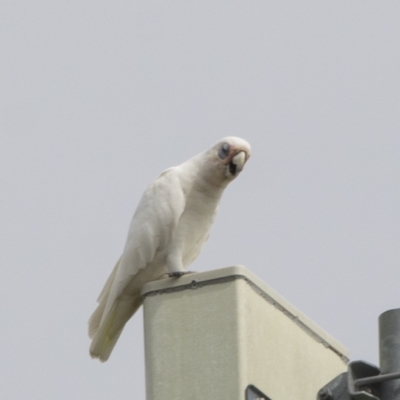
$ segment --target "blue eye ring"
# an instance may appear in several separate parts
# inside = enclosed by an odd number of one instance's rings
[[[218,155],[221,159],[226,159],[228,156],[230,152],[230,145],[228,143],[224,143],[219,150]]]

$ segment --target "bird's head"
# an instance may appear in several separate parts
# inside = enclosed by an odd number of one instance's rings
[[[231,181],[239,175],[250,156],[251,150],[248,142],[238,137],[225,137],[212,147],[207,153],[208,163],[207,174],[209,179],[211,178],[215,184],[225,186]]]
[[[240,173],[250,156],[251,151],[250,146],[248,142],[240,138],[236,137],[226,137],[216,144],[214,147],[215,154],[219,164],[223,166],[224,170],[224,174],[227,179],[232,180]]]

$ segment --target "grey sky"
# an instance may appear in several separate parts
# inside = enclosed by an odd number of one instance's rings
[[[1,346],[0,397],[4,399],[75,399],[144,399],[144,367],[141,311],[127,325],[109,361],[103,365],[88,356],[87,320],[95,307],[98,294],[122,250],[131,218],[145,186],[166,168],[188,159],[228,134],[243,137],[252,144],[252,157],[240,177],[227,188],[209,241],[191,269],[200,271],[237,264],[245,265],[348,348],[352,359],[364,359],[377,364],[377,316],[387,309],[400,307],[399,292],[400,270],[400,112],[400,3],[396,1],[347,0],[343,1],[137,1],[2,1],[0,5],[0,43],[1,221],[0,340]]]

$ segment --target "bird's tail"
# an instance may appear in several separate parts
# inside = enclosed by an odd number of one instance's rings
[[[113,283],[115,279],[120,261],[120,258],[115,266],[99,296],[97,300],[99,304],[98,306],[92,315],[89,320],[89,327],[88,332],[90,338],[93,338],[97,331],[100,325],[103,315],[107,302],[111,289]]]
[[[90,348],[90,353],[93,358],[99,358],[102,362],[107,361],[122,331],[125,324],[141,305],[140,292],[136,296],[125,299],[116,299],[112,305],[108,308],[107,304],[118,267],[119,261],[118,261],[106,283],[98,299],[99,304],[89,320],[89,336],[92,340]],[[107,305],[107,312],[105,313]]]
[[[104,317],[95,331],[90,332],[92,335],[92,343],[90,347],[90,355],[94,358],[98,358],[102,362],[107,361],[124,327],[126,323],[141,305],[140,295],[136,297],[125,300],[119,300],[115,301],[111,308]],[[93,321],[93,325],[97,324],[97,320],[106,306],[101,302],[89,321]]]

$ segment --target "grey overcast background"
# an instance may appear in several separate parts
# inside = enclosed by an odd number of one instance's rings
[[[378,364],[377,317],[383,310],[400,307],[400,156],[400,2],[371,0],[299,1],[241,0],[161,1],[2,1],[0,5],[1,252],[0,399],[39,400],[145,399],[142,312],[138,313],[127,325],[108,363],[102,364],[88,356],[87,320],[95,307],[98,294],[122,251],[131,217],[147,184],[166,168],[180,163],[228,135],[242,136],[252,144],[253,154],[243,173],[227,188],[208,243],[191,269],[201,271],[238,264],[246,266],[347,347],[353,360],[362,359]]]

